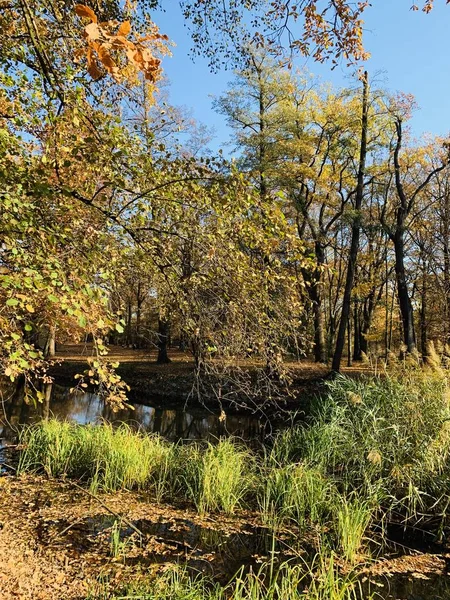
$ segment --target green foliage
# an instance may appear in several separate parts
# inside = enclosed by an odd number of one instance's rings
[[[157,436],[150,436],[133,432],[125,424],[115,429],[111,425],[91,426],[84,427],[66,422],[62,423],[56,420],[48,420],[39,425],[27,428],[22,432],[21,441],[26,447],[19,462],[19,472],[44,470],[49,477],[56,477],[66,475],[88,481],[93,491],[101,490],[108,491],[155,486],[159,494],[164,485],[166,464],[173,452],[172,447]],[[161,481],[159,477],[160,470],[162,475]]]
[[[188,498],[192,500],[200,514],[208,512],[221,511],[231,514],[237,509],[242,507],[246,496],[254,485],[254,460],[248,450],[241,448],[229,439],[219,440],[217,445],[209,444],[205,450],[195,446],[187,447],[180,453],[180,459],[185,466],[182,475]]]

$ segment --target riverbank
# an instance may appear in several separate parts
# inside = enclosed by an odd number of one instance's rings
[[[222,515],[200,517],[192,508],[154,503],[144,493],[128,492],[102,493],[97,500],[67,481],[59,481],[40,476],[0,477],[0,597],[4,600],[111,600],[126,592],[129,599],[145,598],[151,600],[159,598],[203,600],[205,596],[194,594],[194,585],[187,583],[183,565],[188,565],[191,578],[202,575],[207,583],[212,579],[225,585],[231,575],[242,566],[255,573],[274,556],[279,557],[282,551],[285,559],[303,566],[303,573],[309,573],[304,563],[311,551],[311,540],[297,537],[292,529],[278,532],[275,545],[270,530],[262,528],[257,516],[250,512],[243,512],[232,517]],[[360,564],[349,577],[348,570],[339,558],[335,558],[336,585],[359,581],[378,593],[377,598],[448,598],[450,561],[450,554],[444,551],[438,554],[404,550],[402,557],[393,555]],[[184,596],[170,588],[174,573],[184,574]],[[164,580],[164,593],[155,594],[154,586]],[[143,537],[132,530],[129,523],[143,530]],[[330,600],[336,596],[322,594],[322,600]]]
[[[132,402],[137,401],[144,404],[146,397],[157,398],[166,404],[188,402],[192,405],[199,404],[198,388],[195,376],[195,365],[191,354],[174,349],[169,350],[170,364],[156,364],[157,351],[137,350],[110,345],[108,359],[120,363],[117,372],[130,387],[129,397]],[[280,409],[294,410],[307,410],[311,396],[323,390],[323,380],[330,372],[329,367],[306,360],[297,361],[291,360],[286,363],[291,379],[289,387],[277,397],[277,402],[269,403],[267,397],[252,400],[244,390],[228,398],[225,389],[220,398],[221,405],[231,412],[266,412],[271,416]],[[60,383],[73,386],[76,382],[74,376],[86,370],[86,360],[95,353],[91,344],[74,344],[59,347],[55,358],[56,363],[49,373]],[[217,395],[217,378],[205,376],[202,382],[201,403],[215,410],[219,405]],[[254,359],[236,361],[236,366],[239,371],[250,375],[264,366]],[[353,367],[343,367],[343,374],[352,377],[358,377],[371,371],[367,366],[357,362]]]
[[[105,424],[85,426],[49,419],[21,430],[16,477],[1,478],[0,520],[4,519],[4,555],[12,569],[19,557],[6,546],[24,530],[30,541],[21,548],[33,559],[42,558],[44,567],[59,581],[73,580],[74,598],[94,600],[134,599],[157,600],[368,600],[378,588],[379,578],[397,569],[413,576],[407,579],[408,593],[391,581],[376,598],[411,600],[422,597],[449,599],[450,468],[450,389],[446,371],[437,365],[432,370],[405,364],[387,377],[350,379],[342,376],[326,383],[327,393],[315,399],[305,421],[280,431],[257,450],[237,439],[175,443],[130,427]],[[5,571],[3,585],[19,585],[12,572]],[[75,572],[82,572],[81,584]]]

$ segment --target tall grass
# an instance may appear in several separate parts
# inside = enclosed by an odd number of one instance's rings
[[[273,526],[280,525],[288,521],[292,521],[301,528],[311,523],[324,523],[329,517],[332,507],[336,489],[332,481],[328,480],[321,472],[314,468],[310,468],[303,464],[291,464],[280,466],[272,464],[266,469],[266,473],[262,480],[258,497],[259,503],[259,508],[265,523]]]
[[[447,379],[439,372],[409,369],[396,376],[356,380],[340,377],[328,384],[327,396],[316,399],[310,416],[306,424],[282,433],[276,438],[270,457],[272,464],[288,465],[295,461],[315,470],[335,485],[342,495],[356,495],[371,502],[375,497],[378,504],[391,511],[401,510],[406,518],[414,518],[428,509],[438,515],[450,490],[450,416]]]
[[[24,429],[21,435],[21,442],[24,446],[19,463],[19,472],[32,471],[44,471],[50,478],[65,475],[88,481],[92,490],[114,491],[120,489],[141,488],[145,486],[154,487],[158,490],[164,485],[166,466],[173,453],[173,448],[158,436],[152,436],[134,432],[126,424],[115,428],[108,424],[97,426],[83,426],[55,420],[50,420]]]
[[[55,420],[49,420],[22,430],[21,441],[24,447],[19,464],[18,472],[42,471],[52,478],[64,475],[87,481],[93,491],[115,491],[121,489],[145,488],[154,493],[155,499],[161,501],[177,495],[192,501],[201,513],[220,511],[231,513],[242,506],[246,495],[253,486],[255,459],[249,451],[228,439],[220,440],[217,444],[177,446],[164,441],[161,437],[134,432],[126,424],[115,428],[108,424],[97,426],[83,426]]]
[[[182,476],[189,498],[195,505],[199,513],[203,514],[207,512],[222,511],[231,515],[236,509],[242,507],[246,496],[253,486],[254,459],[248,449],[239,446],[229,439],[223,439],[216,445],[210,444],[204,449],[200,446],[184,448],[184,455]]]
[[[362,547],[365,534],[372,520],[372,509],[368,502],[356,497],[353,499],[342,498],[338,505],[336,512],[336,526],[338,545],[343,557],[350,563],[354,564]]]
[[[136,585],[132,584],[117,592],[107,592],[104,587],[90,595],[90,600],[292,600],[356,600],[363,597],[359,583],[353,575],[341,576],[338,571],[332,556],[315,561],[312,566],[284,563],[270,576],[272,565],[262,565],[256,572],[252,570],[246,573],[242,570],[224,587],[204,577],[190,578],[186,568],[174,566],[168,567],[166,571],[150,580]],[[365,594],[366,600],[370,600],[373,596]]]

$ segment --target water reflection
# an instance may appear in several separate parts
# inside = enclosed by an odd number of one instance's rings
[[[150,402],[145,404],[135,404],[134,409],[124,409],[115,413],[97,394],[78,390],[72,391],[66,387],[55,384],[47,384],[44,389],[44,401],[36,405],[26,399],[23,388],[15,391],[3,390],[3,409],[0,418],[0,437],[3,443],[13,441],[22,425],[37,422],[43,418],[55,417],[60,420],[68,420],[81,424],[98,423],[103,420],[113,423],[125,422],[134,428],[157,433],[172,441],[183,440],[215,439],[221,436],[234,435],[247,441],[256,440],[263,440],[266,433],[267,424],[255,417],[238,415],[227,415],[226,421],[220,420],[219,415],[214,413],[203,407],[189,408],[185,410],[184,403],[178,407],[164,407],[164,403]]]

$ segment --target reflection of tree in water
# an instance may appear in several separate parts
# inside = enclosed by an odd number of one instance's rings
[[[135,405],[134,409],[128,408],[115,412],[96,394],[80,390],[75,390],[55,384],[46,384],[43,388],[44,398],[43,402],[34,404],[26,401],[23,386],[19,386],[14,392],[10,390],[8,397],[5,390],[5,398],[10,398],[4,403],[5,415],[0,424],[0,435],[8,440],[14,438],[14,433],[8,425],[10,423],[14,431],[21,425],[38,421],[43,418],[55,417],[60,420],[74,421],[80,424],[95,423],[106,421],[114,424],[127,423],[133,428],[160,434],[167,439],[174,441],[179,440],[216,439],[222,436],[232,435],[246,440],[253,439],[261,439],[265,429],[258,419],[245,416],[230,415],[222,422],[218,415],[206,409],[195,408],[188,412],[184,411],[184,401],[179,409],[173,408],[167,409],[145,405]]]

